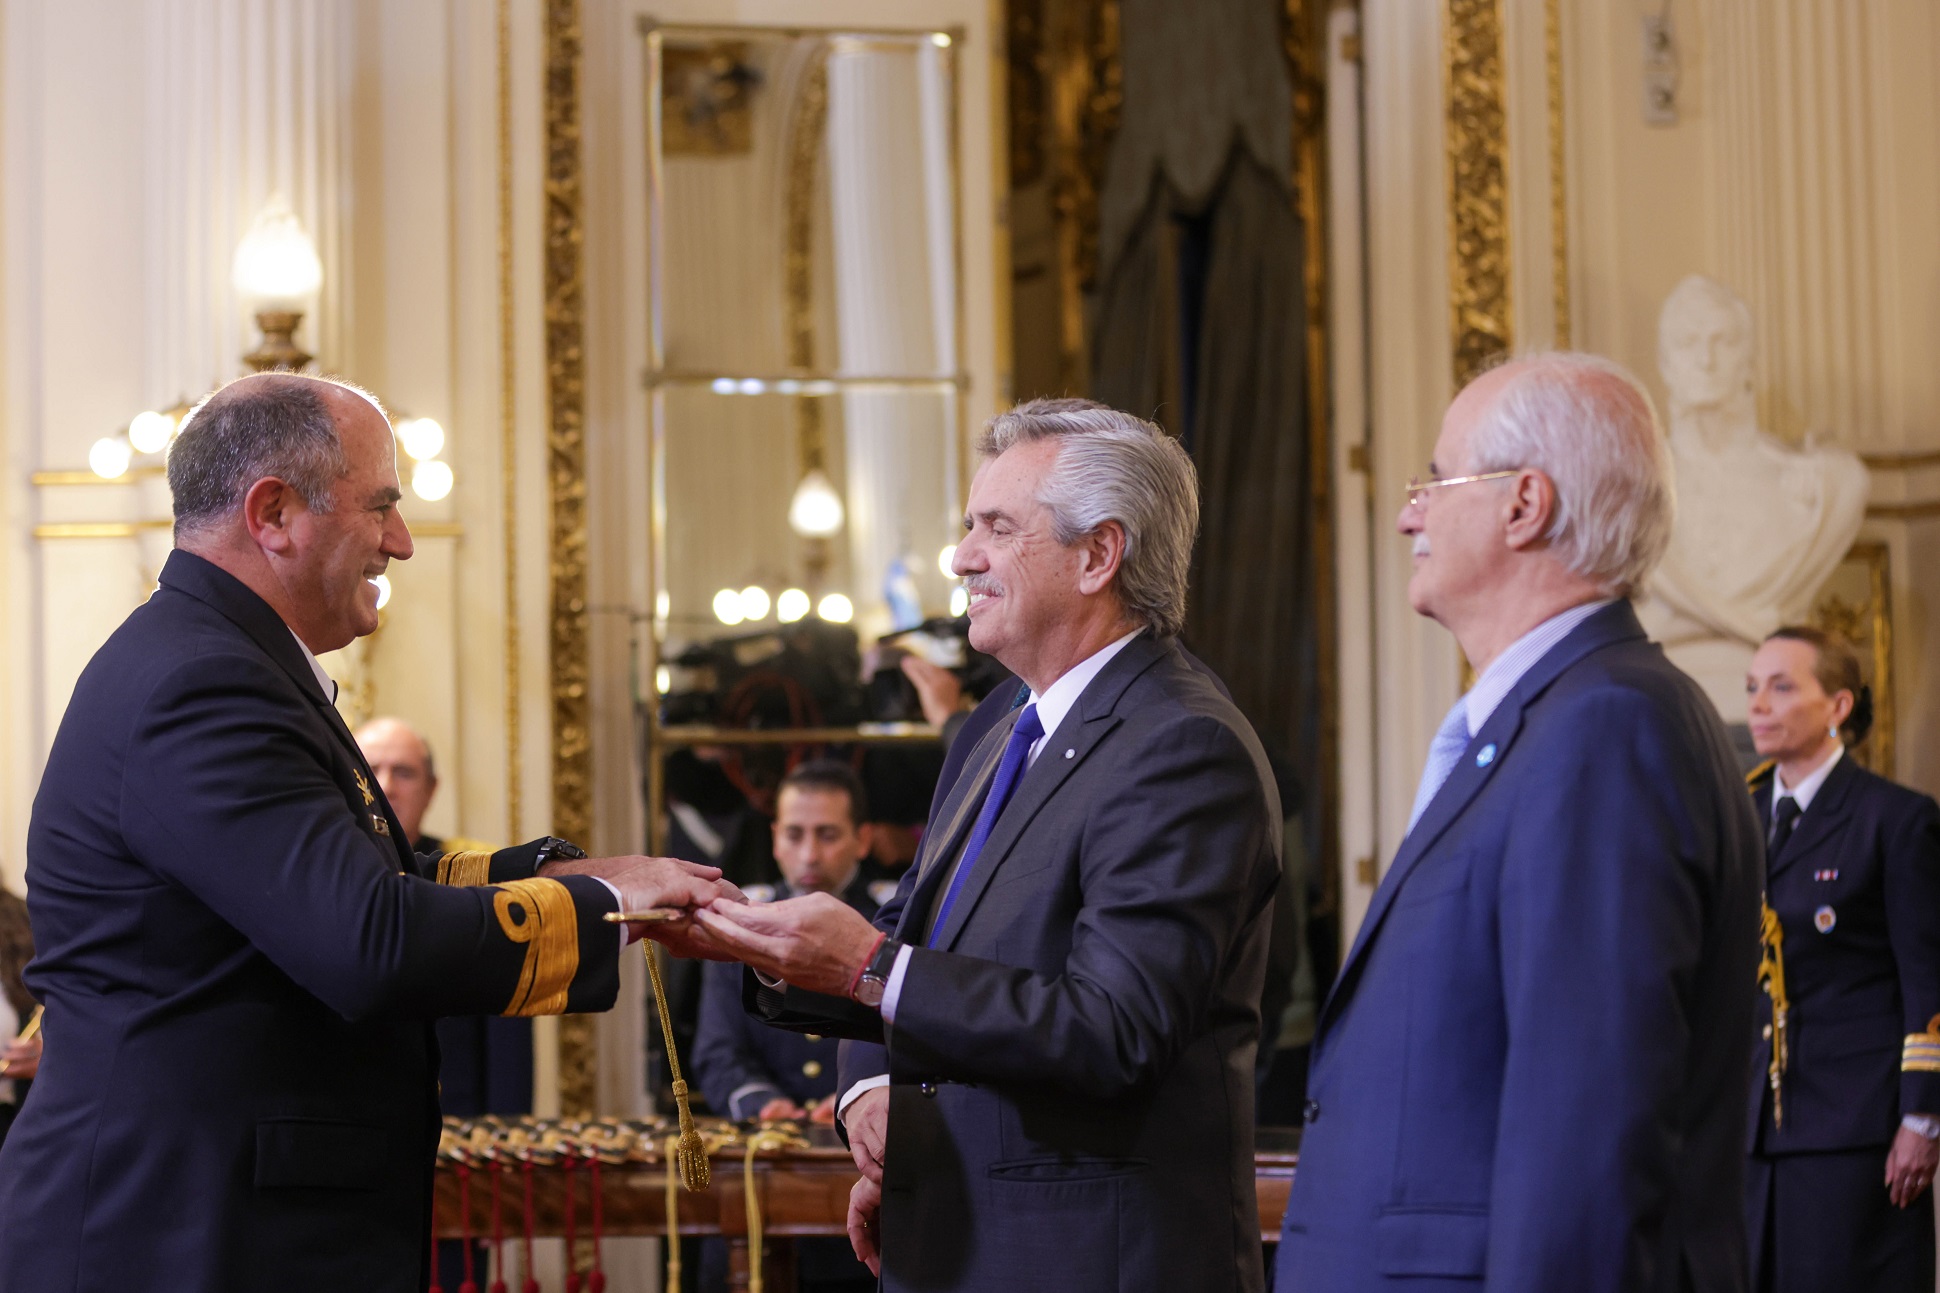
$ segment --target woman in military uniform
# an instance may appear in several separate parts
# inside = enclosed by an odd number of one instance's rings
[[[1757,649],[1748,678],[1750,728],[1758,751],[1767,761],[1749,779],[1768,842],[1766,938],[1747,1186],[1753,1288],[1778,1293],[1847,1290],[1931,1292],[1935,1285],[1935,1217],[1929,1196],[1940,1147],[1940,805],[1862,768],[1849,751],[1871,727],[1871,701],[1854,654],[1843,642],[1811,628],[1777,630]]]

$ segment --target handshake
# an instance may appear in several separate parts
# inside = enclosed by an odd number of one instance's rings
[[[553,861],[541,865],[538,874],[550,878],[575,874],[596,876],[618,890],[622,913],[654,913],[649,920],[627,922],[628,942],[645,935],[683,957],[746,963],[762,973],[812,991],[847,997],[884,936],[853,908],[828,894],[817,893],[755,906],[716,868],[675,859],[626,856]]]

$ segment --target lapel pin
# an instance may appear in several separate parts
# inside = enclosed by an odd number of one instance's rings
[[[354,774],[355,782],[363,798],[363,802],[368,806],[376,801],[369,782],[361,769],[355,769]]]
[[[1826,882],[1837,881],[1840,872],[1835,868],[1816,870],[1814,874],[1814,881]]]
[[[1064,753],[1064,758],[1071,759],[1075,757],[1075,748],[1068,748]]]
[[[378,836],[389,837],[391,833],[388,821],[380,814],[372,813],[371,817],[374,830]]]
[[[1493,762],[1497,753],[1497,746],[1493,743],[1489,743],[1478,752],[1475,758],[1475,765],[1479,768],[1485,768]]]
[[[1837,921],[1836,911],[1829,905],[1822,905],[1814,912],[1814,925],[1820,934],[1828,934],[1835,928]]]

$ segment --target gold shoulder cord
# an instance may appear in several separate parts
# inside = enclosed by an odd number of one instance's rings
[[[682,1078],[672,1030],[668,1004],[661,973],[651,940],[642,939],[643,951],[648,967],[657,1010],[661,1024],[680,1127],[680,1134],[674,1158],[678,1165],[681,1181],[688,1191],[697,1192],[708,1189],[711,1178],[710,1164],[705,1146],[695,1126],[689,1103],[687,1085]]]
[[[1761,891],[1761,915],[1759,983],[1770,999],[1772,1007],[1771,1046],[1768,1079],[1773,1099],[1773,1119],[1775,1127],[1782,1127],[1782,1075],[1789,1062],[1788,1031],[1789,1002],[1786,989],[1783,956],[1783,927],[1766,894]],[[1768,760],[1752,770],[1746,777],[1747,787],[1754,790],[1758,781],[1773,770],[1776,762]]]

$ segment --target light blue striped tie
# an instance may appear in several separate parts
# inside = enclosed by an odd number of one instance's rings
[[[1410,832],[1447,779],[1471,739],[1466,717],[1466,696],[1457,700],[1444,719],[1433,738],[1407,828]]]

